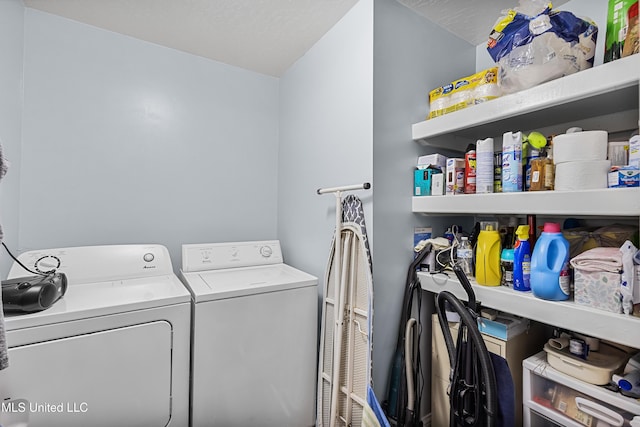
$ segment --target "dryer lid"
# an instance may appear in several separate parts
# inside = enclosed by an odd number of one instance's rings
[[[69,286],[65,295],[48,309],[36,313],[26,314],[5,314],[5,324],[7,331],[50,324],[103,316],[190,302],[190,294],[175,274],[165,276],[80,284]]]
[[[311,286],[317,286],[317,278],[307,273],[303,272],[285,264],[277,264],[265,266],[235,268],[200,272],[182,273],[186,283],[191,290],[195,303],[206,301],[223,299],[292,289]]]
[[[75,247],[35,250],[22,253],[17,260],[31,270],[42,272],[55,269],[66,274],[68,282],[66,294],[49,308],[40,312],[29,314],[6,314],[8,330],[69,321],[170,305],[190,302],[190,295],[188,291],[173,272],[170,256],[166,247],[154,244],[143,244],[139,245],[114,245]],[[25,277],[33,274],[14,262],[7,278]]]

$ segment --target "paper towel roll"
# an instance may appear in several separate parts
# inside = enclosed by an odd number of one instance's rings
[[[610,160],[600,160],[598,161],[567,162],[556,165],[555,176],[555,190],[560,191],[568,191],[607,188],[607,177],[610,167]]]
[[[596,131],[587,131],[558,135],[553,138],[553,160],[555,164],[559,164],[567,162],[573,162],[607,160],[608,138],[608,131],[598,130]]]

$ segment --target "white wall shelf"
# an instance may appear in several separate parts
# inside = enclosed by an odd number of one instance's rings
[[[420,144],[463,151],[468,143],[487,137],[497,137],[508,131],[537,129],[548,133],[564,132],[568,126],[580,126],[586,129],[605,129],[611,134],[619,131],[626,139],[640,124],[640,55],[632,55],[513,94],[433,119],[414,124],[412,128],[413,139]],[[412,212],[427,215],[525,215],[529,214],[555,216],[604,217],[608,220],[640,218],[640,188],[587,190],[571,192],[552,191],[412,197]],[[474,284],[475,295],[485,306],[570,330],[640,348],[640,318],[618,314],[579,305],[572,301],[556,302],[539,299],[528,293],[524,293],[503,287],[487,287]],[[423,289],[435,293],[448,290],[463,300],[466,294],[454,275],[418,273]]]
[[[435,214],[476,215],[489,214],[524,214],[573,216],[574,215],[605,216],[640,216],[640,187],[608,189],[588,190],[570,192],[556,191],[548,191],[505,193],[475,194],[464,194],[444,196],[428,196],[412,197],[412,208],[414,213]]]
[[[616,123],[614,128],[606,127],[611,132],[622,131],[638,127],[638,107],[639,103],[638,88],[640,77],[640,55],[634,55],[604,64],[512,94],[481,104],[435,118],[417,123],[412,125],[412,138],[421,144],[463,151],[469,142],[474,142],[479,139],[501,135],[507,131],[528,130],[560,126],[554,133],[566,128],[566,123],[574,123],[582,119],[614,114],[625,119],[620,123]],[[611,126],[611,120],[603,120]],[[621,116],[622,112],[631,112]]]
[[[478,285],[470,279],[476,297],[484,306],[520,316],[543,323],[630,346],[635,348],[640,347],[640,318],[632,316],[613,313],[580,305],[572,301],[548,301],[537,298],[530,292],[520,292],[503,286],[491,287]],[[418,274],[423,290],[435,293],[447,290],[460,299],[467,300],[467,295],[454,274],[450,271],[447,275],[440,273],[434,274],[419,272]]]

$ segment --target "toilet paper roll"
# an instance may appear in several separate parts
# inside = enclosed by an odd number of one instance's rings
[[[607,188],[607,177],[610,167],[610,160],[601,160],[599,161],[567,162],[556,165],[555,176],[555,190],[560,191],[570,191]]]
[[[567,162],[575,162],[605,160],[607,159],[608,140],[608,131],[598,130],[596,131],[588,131],[557,135],[553,139],[553,159],[555,164],[559,164]]]

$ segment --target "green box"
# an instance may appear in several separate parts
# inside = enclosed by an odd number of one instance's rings
[[[605,46],[604,63],[609,62],[621,58],[625,39],[628,29],[628,11],[631,5],[639,0],[609,0],[608,9]]]

